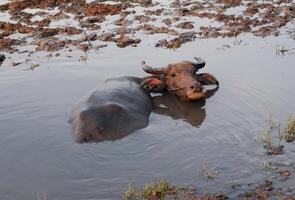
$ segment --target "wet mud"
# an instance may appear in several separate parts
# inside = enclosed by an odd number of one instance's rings
[[[88,42],[82,39],[83,33],[92,34],[91,31],[96,31],[96,35],[101,35],[101,37],[92,37],[90,41],[115,42],[119,48],[130,46],[136,47],[142,40],[141,35],[134,39],[133,35],[139,32],[143,32],[147,34],[163,34],[174,37],[174,39],[161,39],[155,42],[154,46],[172,49],[178,48],[196,38],[236,37],[242,33],[251,33],[258,37],[265,37],[271,35],[280,35],[280,28],[285,26],[289,22],[293,20],[295,16],[295,3],[289,0],[279,1],[271,1],[265,2],[233,0],[216,0],[215,2],[205,1],[204,2],[187,0],[183,1],[176,0],[167,5],[149,0],[130,1],[128,2],[112,1],[113,3],[107,3],[96,1],[88,3],[84,0],[77,0],[73,1],[65,0],[33,0],[23,1],[17,0],[0,5],[0,12],[9,14],[10,18],[13,22],[4,21],[0,22],[0,40],[1,50],[11,53],[18,50],[17,45],[36,45],[36,51],[57,51],[65,47],[74,46],[84,52],[92,49]],[[60,20],[71,20],[77,24],[73,26],[64,25],[63,28],[54,28],[50,25]],[[10,36],[17,33],[26,34],[23,37],[23,42],[11,41]],[[40,46],[40,42],[28,42],[30,38],[33,40],[40,38],[46,38],[46,48]],[[213,25],[198,25],[195,20],[210,20]],[[102,36],[108,32],[116,35],[110,39],[106,39]],[[109,23],[116,25],[118,28],[106,30]],[[112,20],[109,16],[119,17],[121,18]],[[37,11],[31,12],[27,9],[40,9]],[[67,35],[67,39],[62,38],[63,35]],[[51,12],[52,8],[58,12]],[[61,41],[57,42],[55,36]],[[233,9],[240,10],[239,12],[234,11]],[[37,15],[38,19],[34,19]]]

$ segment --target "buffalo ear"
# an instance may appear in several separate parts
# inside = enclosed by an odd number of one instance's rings
[[[197,76],[198,83],[199,81],[201,85],[217,85],[217,86],[219,85],[219,81],[211,74],[207,73],[203,73],[195,75]]]
[[[163,83],[163,81],[157,78],[153,77],[147,77],[149,78],[144,78],[140,85],[142,88],[149,92],[154,92],[158,93],[159,92],[163,92],[165,91],[167,87],[166,84]]]
[[[206,63],[202,58],[198,57],[194,57],[195,61],[194,63],[193,61],[193,65],[195,68],[197,72],[198,70],[205,67]]]

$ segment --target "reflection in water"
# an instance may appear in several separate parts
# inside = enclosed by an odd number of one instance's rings
[[[179,98],[167,93],[164,94],[159,96],[154,96],[153,99],[154,107],[153,111],[158,114],[172,117],[174,119],[181,119],[195,127],[200,127],[204,120],[205,120],[206,114],[205,108],[206,100],[204,99],[196,101],[183,101],[179,99]],[[206,95],[208,99],[209,98],[212,97],[219,88],[220,87],[216,87],[216,88],[209,90],[208,89]]]

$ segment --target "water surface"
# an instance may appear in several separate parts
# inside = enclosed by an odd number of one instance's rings
[[[234,190],[230,187],[234,183],[245,185],[252,183],[259,183],[265,179],[265,174],[262,169],[263,161],[267,159],[294,165],[295,151],[294,144],[285,144],[286,154],[268,158],[264,154],[263,145],[255,140],[258,132],[266,127],[268,118],[271,114],[276,120],[284,124],[290,115],[295,114],[295,64],[294,54],[276,55],[276,46],[281,44],[294,49],[294,40],[290,39],[286,35],[261,39],[246,35],[233,39],[218,39],[198,40],[176,50],[156,49],[147,41],[136,48],[132,47],[121,49],[112,46],[102,50],[98,53],[90,53],[86,62],[78,62],[81,52],[65,53],[60,57],[49,59],[42,53],[36,53],[33,58],[34,62],[40,63],[40,67],[33,71],[24,70],[26,65],[11,67],[8,59],[0,69],[0,164],[0,191],[1,199],[35,199],[37,192],[46,192],[47,199],[119,199],[122,192],[127,189],[128,182],[132,181],[139,186],[143,186],[146,182],[163,178],[175,184],[192,184],[197,186],[201,192],[207,191],[212,192],[225,191],[233,198],[248,188],[242,187]],[[117,141],[94,144],[76,144],[68,121],[70,109],[84,96],[106,78],[124,75],[144,76],[139,63],[144,59],[150,66],[162,66],[181,60],[191,60],[195,56],[199,56],[207,61],[207,66],[201,71],[214,74],[221,83],[219,90],[210,99],[186,107],[191,109],[189,113],[182,109],[176,109],[170,114],[158,112],[152,113],[149,126]],[[204,166],[219,173],[214,180],[207,182],[198,174]],[[287,189],[294,189],[295,179],[292,177],[285,182],[276,181],[274,185]],[[12,59],[24,60],[21,55],[15,54]],[[232,43],[237,40],[243,40],[239,46]],[[232,48],[223,47],[224,43]],[[73,55],[70,59],[64,55]]]

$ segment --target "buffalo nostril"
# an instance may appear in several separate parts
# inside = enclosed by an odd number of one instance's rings
[[[198,92],[203,92],[204,88],[201,86],[195,86],[195,91]]]
[[[189,87],[192,89],[195,89],[195,86],[193,85]]]

